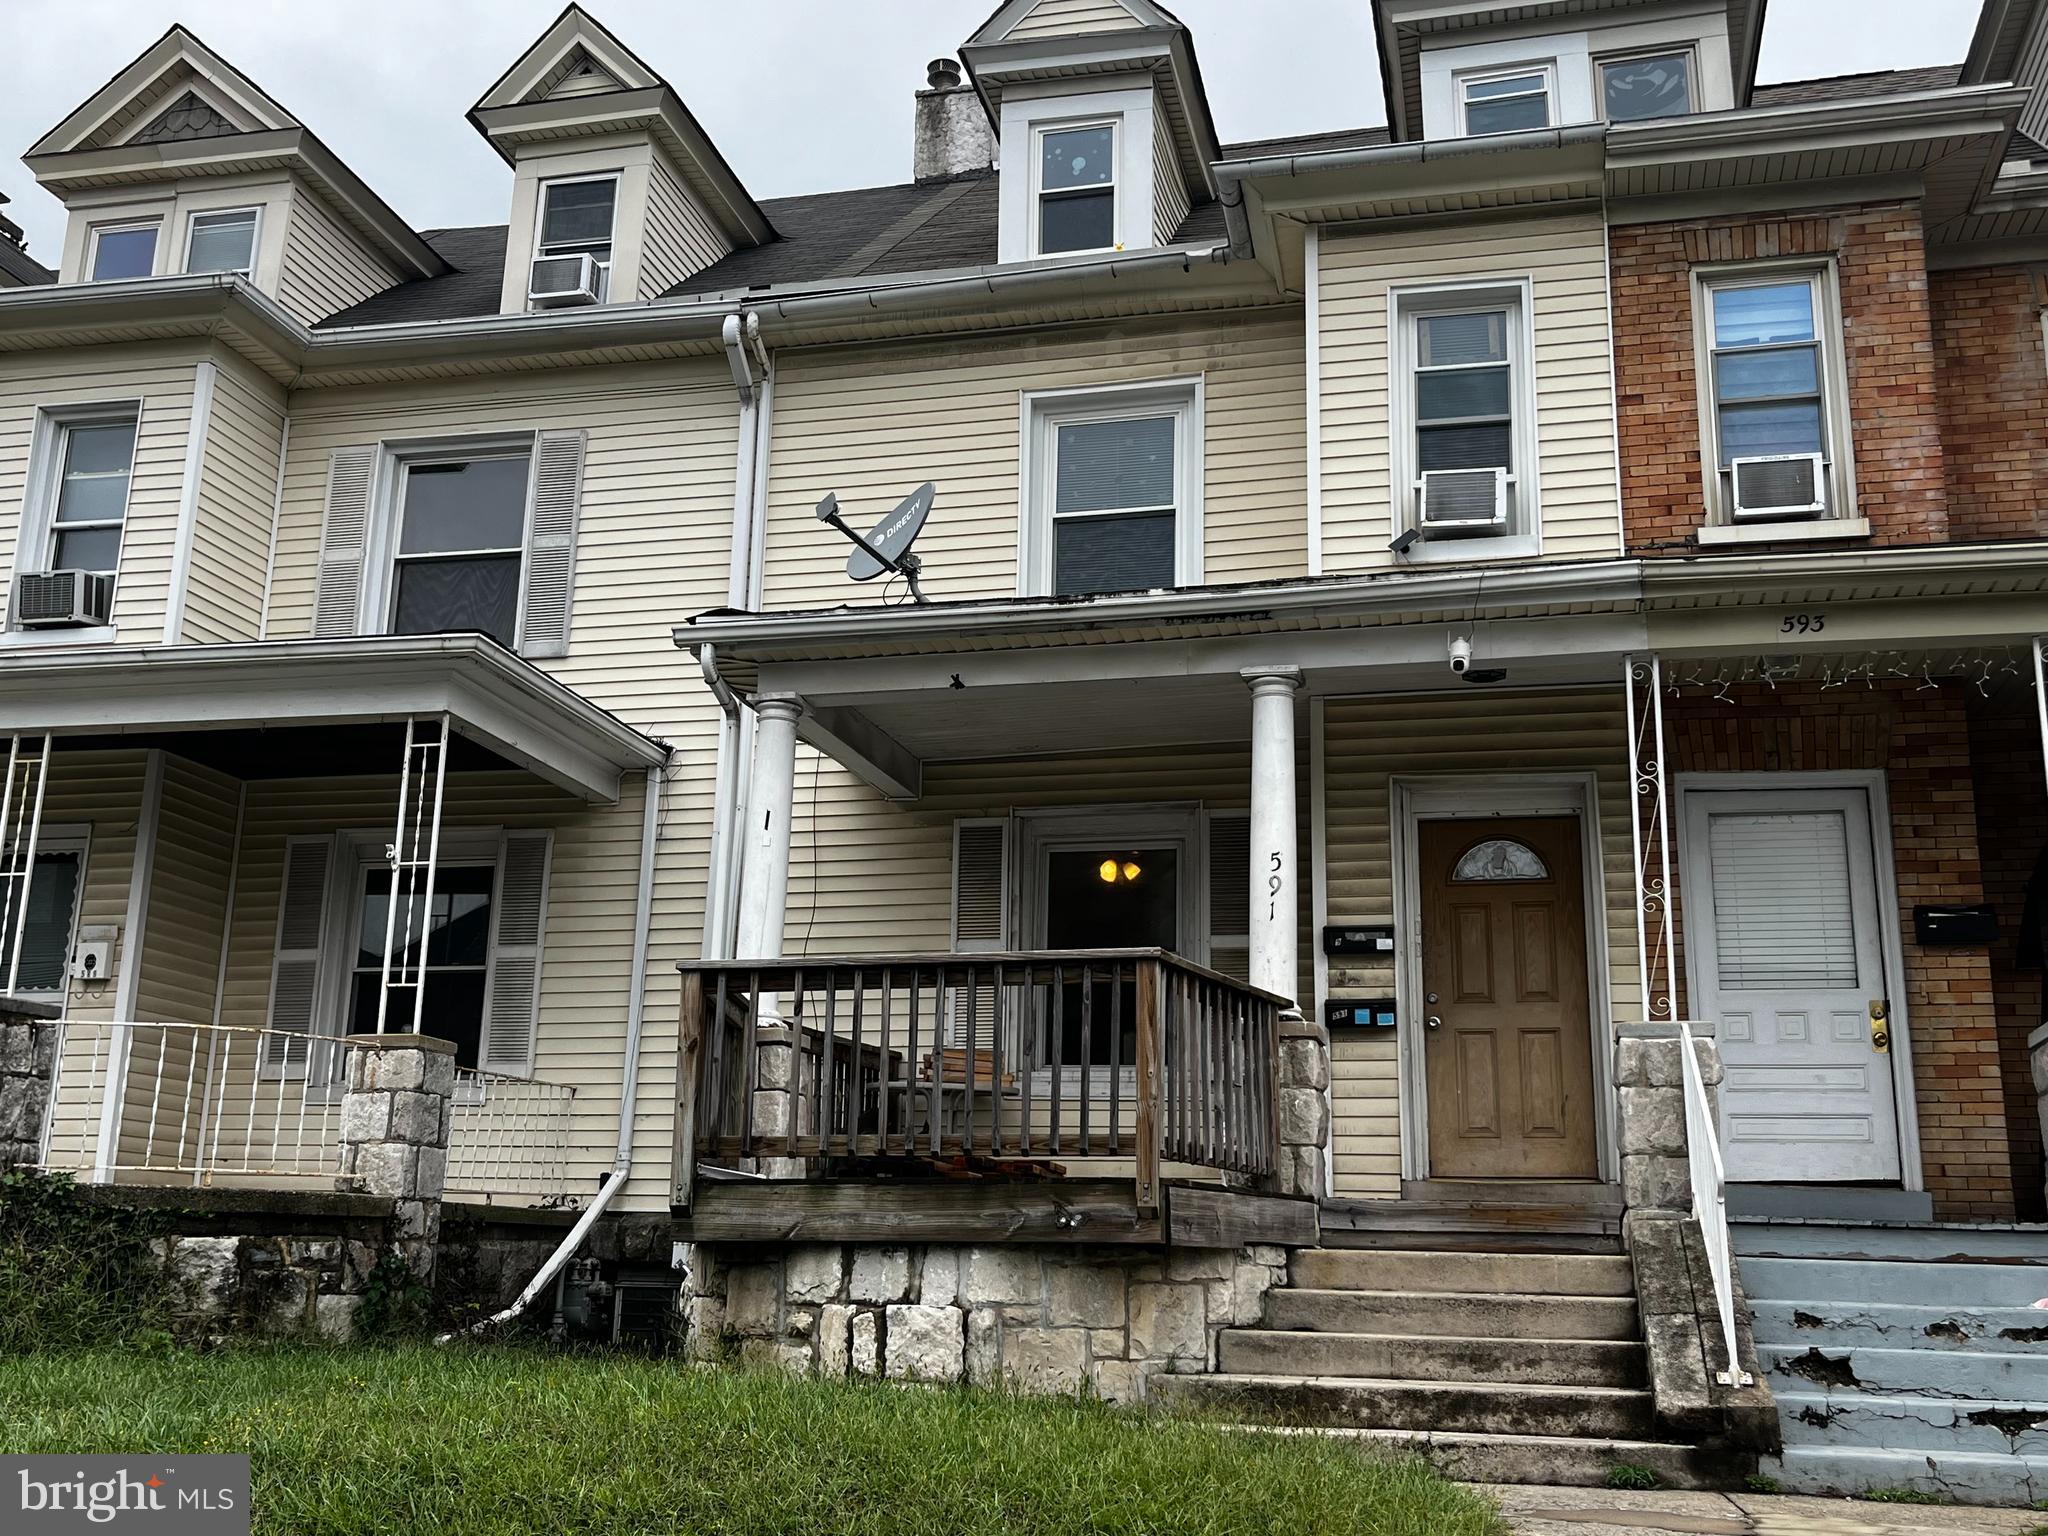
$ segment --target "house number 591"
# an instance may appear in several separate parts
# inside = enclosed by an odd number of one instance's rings
[[[1283,887],[1283,878],[1281,872],[1283,865],[1283,855],[1275,850],[1271,855],[1271,869],[1268,880],[1269,892],[1269,919],[1277,917],[1277,896]]]

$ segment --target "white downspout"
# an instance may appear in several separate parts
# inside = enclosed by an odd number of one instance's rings
[[[591,1229],[629,1179],[645,1008],[660,815],[666,780],[665,764],[646,769],[628,1014],[618,1138],[614,1163],[596,1195],[566,1237],[509,1307],[461,1331],[440,1335],[435,1342],[445,1344],[464,1333],[477,1335],[520,1315],[546,1290],[566,1263],[581,1248]]]

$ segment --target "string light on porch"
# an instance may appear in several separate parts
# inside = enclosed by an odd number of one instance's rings
[[[1861,657],[1824,657],[1811,662],[1785,652],[1711,663],[1677,663],[1666,669],[1662,679],[1662,694],[1674,700],[1693,694],[1704,694],[1714,702],[1740,706],[1753,701],[1737,689],[1759,683],[1772,693],[1782,684],[1803,680],[1814,682],[1823,693],[1858,683],[1873,691],[1889,683],[1911,684],[1913,693],[1935,690],[1948,683],[1968,684],[1987,700],[2008,680],[2026,675],[2021,659],[2009,648],[1992,650],[1960,649],[1915,657],[1898,650],[1869,653]],[[2039,686],[2029,677],[2028,686]]]

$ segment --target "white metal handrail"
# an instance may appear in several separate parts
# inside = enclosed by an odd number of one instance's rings
[[[1737,1339],[1733,1284],[1733,1257],[1726,1211],[1724,1166],[1718,1142],[1718,1129],[1689,1026],[1682,1021],[1678,1025],[1687,1145],[1694,1217],[1698,1220],[1713,1285],[1728,1368],[1715,1374],[1722,1385],[1753,1385],[1754,1377],[1741,1369]]]
[[[460,1068],[455,1079],[447,1181],[448,1192],[529,1200],[558,1201],[566,1198],[570,1137],[576,1090],[569,1086]]]

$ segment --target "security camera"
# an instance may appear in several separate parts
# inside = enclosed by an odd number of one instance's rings
[[[1450,667],[1454,674],[1461,676],[1467,673],[1472,664],[1473,648],[1470,638],[1465,636],[1458,636],[1449,642],[1449,659]]]

